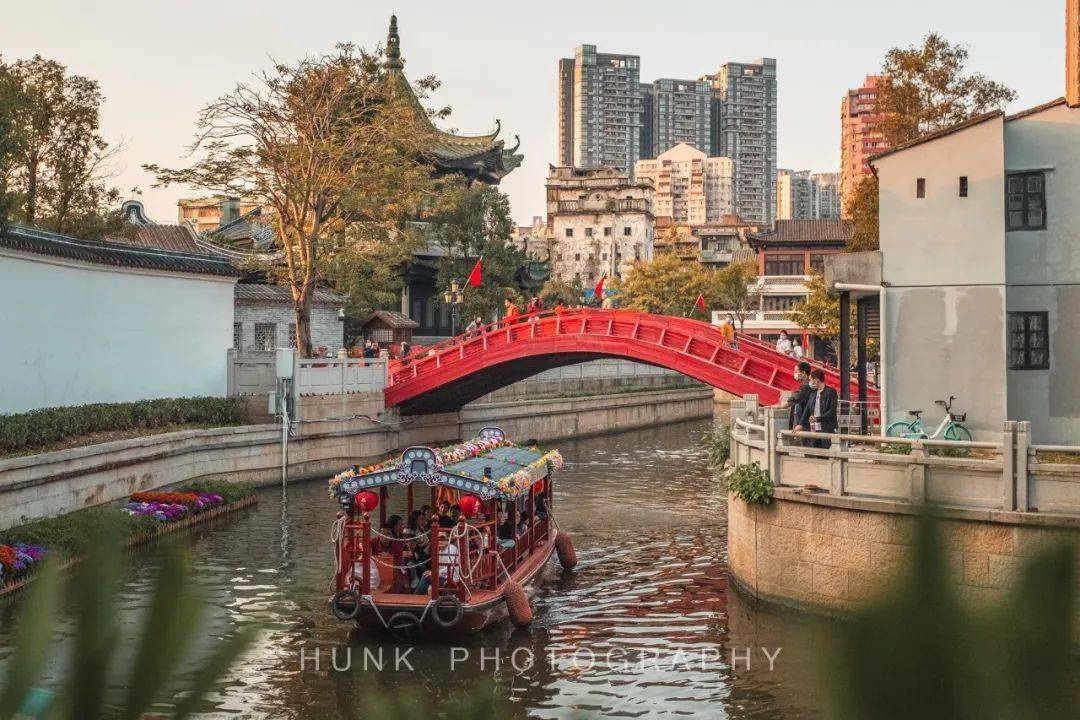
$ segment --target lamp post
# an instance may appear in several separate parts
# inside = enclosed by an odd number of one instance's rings
[[[451,336],[456,336],[456,323],[458,308],[463,298],[460,285],[456,280],[452,280],[449,289],[443,293],[443,297],[444,303],[450,307],[451,331]]]

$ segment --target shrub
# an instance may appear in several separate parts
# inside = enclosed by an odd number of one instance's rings
[[[125,403],[98,403],[79,406],[38,409],[19,414],[0,415],[0,454],[44,448],[70,438],[102,431],[120,431],[161,428],[182,424],[213,426],[238,425],[248,421],[246,404],[241,398],[196,397],[147,400]]]
[[[774,487],[767,470],[762,469],[758,462],[736,466],[726,478],[728,491],[748,503],[766,505],[770,503],[774,493]]]
[[[714,473],[718,476],[722,474],[726,463],[730,456],[731,439],[730,434],[730,427],[725,424],[713,426],[705,433],[703,440],[706,448],[709,464]]]

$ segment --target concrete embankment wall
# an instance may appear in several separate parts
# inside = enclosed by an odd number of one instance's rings
[[[413,444],[440,445],[471,437],[484,425],[499,425],[513,438],[548,441],[577,436],[626,430],[713,415],[713,394],[710,388],[692,388],[593,396],[482,403],[466,407],[461,412],[403,418],[383,409],[382,394],[303,397],[298,410],[300,421],[288,446],[289,479],[300,479],[333,474],[350,464],[367,462]],[[280,483],[282,458],[280,425],[259,425],[169,433],[0,461],[0,529],[125,498],[132,492],[157,488],[204,477],[222,477],[261,484]]]

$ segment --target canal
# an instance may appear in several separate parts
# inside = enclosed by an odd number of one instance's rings
[[[473,639],[451,645],[422,643],[395,660],[406,648],[363,635],[333,617],[326,606],[333,563],[329,533],[335,510],[323,481],[261,491],[259,505],[187,536],[202,589],[210,604],[198,644],[204,648],[241,623],[259,622],[264,629],[255,648],[210,695],[204,717],[283,718],[368,718],[373,694],[452,701],[467,692],[494,693],[510,699],[516,716],[539,718],[590,717],[664,718],[669,717],[764,718],[818,716],[810,709],[819,704],[806,677],[814,660],[805,617],[754,606],[728,586],[725,565],[725,498],[708,472],[700,439],[710,423],[703,421],[561,443],[567,465],[557,478],[555,516],[576,545],[580,563],[574,573],[563,573],[554,562],[538,594],[533,627],[516,631],[506,622]],[[131,652],[155,561],[149,555],[133,561],[123,589],[120,646]],[[5,607],[0,620],[0,654],[6,655],[12,635],[12,613]],[[59,673],[70,620],[57,633],[50,674]]]

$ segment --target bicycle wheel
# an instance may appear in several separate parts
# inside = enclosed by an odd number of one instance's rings
[[[972,434],[961,424],[954,422],[947,426],[943,434],[944,439],[952,441],[972,441]]]
[[[886,429],[886,437],[903,437],[912,432],[912,426],[910,422],[899,420],[888,425]]]

